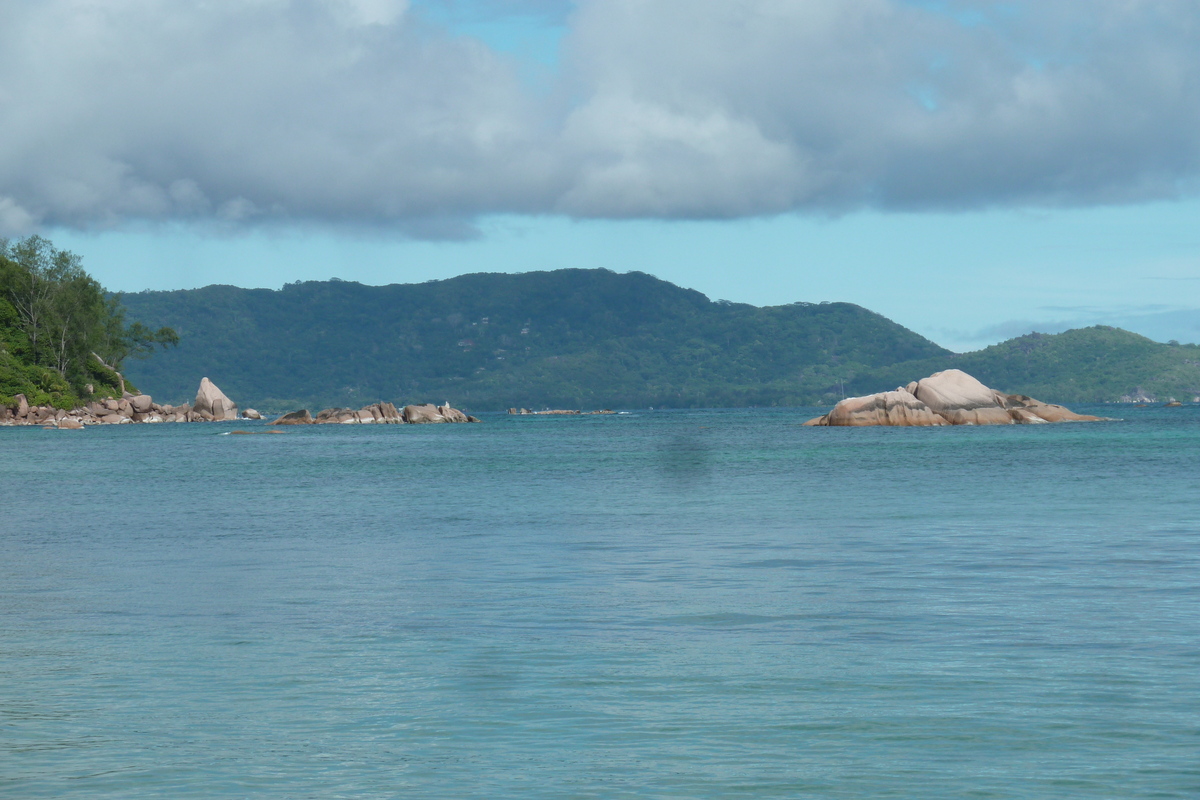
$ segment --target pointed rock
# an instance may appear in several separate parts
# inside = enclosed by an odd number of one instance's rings
[[[235,420],[238,415],[238,407],[219,388],[205,376],[201,382],[193,406],[193,411],[202,417],[207,414],[211,416],[213,420]]]

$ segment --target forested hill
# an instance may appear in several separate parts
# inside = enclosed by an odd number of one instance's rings
[[[1164,400],[1172,398],[1189,401],[1200,394],[1200,347],[1194,344],[1160,343],[1127,331],[1105,326],[1095,326],[1052,335],[1033,333],[1002,342],[979,351],[899,363],[856,376],[847,389],[856,394],[878,391],[880,387],[891,387],[951,366],[965,371],[994,388],[1064,403],[1094,403],[1149,399]]]
[[[28,404],[70,409],[92,400],[121,396],[126,391],[137,391],[122,375],[125,359],[146,357],[158,347],[176,343],[175,333],[168,328],[153,330],[138,322],[128,323],[122,305],[82,268],[80,256],[55,248],[50,241],[35,235],[14,242],[0,237],[0,406],[14,407],[22,395]]]
[[[848,303],[797,304],[762,308],[719,301],[644,274],[574,269],[520,274],[476,274],[420,284],[373,287],[342,281],[294,283],[276,291],[217,286],[194,290],[130,294],[121,298],[130,315],[152,326],[169,325],[180,334],[179,348],[127,370],[144,389],[172,403],[191,399],[199,377],[207,375],[239,403],[271,409],[359,405],[379,399],[406,402],[445,401],[476,410],[528,407],[709,407],[822,403],[839,398],[842,384],[888,364],[950,356],[947,350],[873,312]]]

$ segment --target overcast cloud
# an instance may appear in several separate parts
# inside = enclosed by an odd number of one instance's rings
[[[40,225],[101,228],[143,221],[201,221],[227,225],[308,223],[384,226],[419,237],[469,236],[471,219],[489,213],[562,214],[584,218],[731,218],[793,211],[825,213],[859,209],[965,209],[1020,205],[1083,205],[1175,197],[1195,191],[1200,167],[1200,4],[1187,0],[996,3],[878,0],[584,0],[571,4],[557,72],[547,84],[530,82],[515,57],[440,28],[404,0],[210,0],[201,4],[144,0],[0,0],[0,235],[25,233]],[[495,0],[494,12],[528,14],[549,4],[535,0]]]

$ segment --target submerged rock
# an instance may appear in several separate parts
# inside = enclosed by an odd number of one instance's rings
[[[307,409],[286,413],[269,424],[274,425],[289,425],[314,424],[315,421]]]
[[[952,369],[940,372],[892,391],[841,400],[829,413],[803,424],[811,426],[928,426],[951,425],[1026,424],[1072,421],[1098,421],[1100,417],[1078,414],[1060,405],[1048,404],[1023,395],[1006,395],[985,385],[962,370]]]

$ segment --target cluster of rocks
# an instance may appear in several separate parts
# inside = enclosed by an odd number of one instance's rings
[[[1078,414],[1060,405],[1045,403],[1023,395],[1008,395],[988,387],[962,370],[950,369],[911,383],[896,390],[842,400],[828,413],[803,424],[811,426],[932,426],[955,425],[1028,424],[1071,421],[1098,421],[1100,417]]]
[[[612,410],[607,409],[585,412],[578,410],[567,410],[563,409],[535,411],[525,408],[509,408],[507,413],[511,415],[557,415],[606,414],[615,414]]]
[[[237,406],[206,377],[202,379],[194,403],[177,406],[155,403],[150,395],[125,393],[123,397],[91,401],[83,406],[69,411],[48,406],[30,406],[26,397],[20,394],[14,398],[15,404],[11,407],[0,406],[0,424],[17,425],[40,425],[65,429],[79,429],[87,425],[110,424],[185,422],[233,420],[239,417]],[[257,419],[262,417],[255,410],[248,409],[243,418]]]
[[[406,406],[400,411],[392,403],[377,403],[358,410],[346,408],[332,408],[323,410],[313,417],[307,409],[286,413],[269,424],[276,425],[335,424],[396,424],[480,422],[480,420],[448,405],[438,406],[431,404]]]

